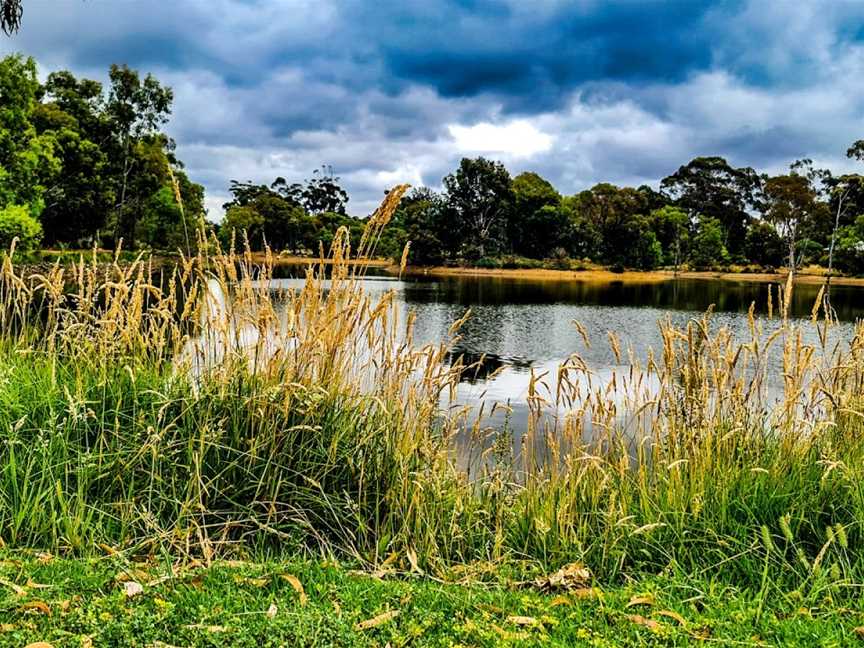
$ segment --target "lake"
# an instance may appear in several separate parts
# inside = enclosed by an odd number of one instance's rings
[[[659,350],[661,342],[659,323],[665,320],[682,327],[713,305],[712,328],[726,327],[744,340],[748,335],[748,309],[755,301],[757,316],[767,317],[768,283],[683,279],[657,283],[557,281],[480,276],[394,278],[370,275],[363,281],[370,294],[393,290],[404,312],[416,311],[415,340],[420,343],[446,340],[450,326],[470,309],[471,315],[462,328],[453,353],[474,362],[484,356],[482,368],[465,374],[456,398],[461,403],[507,403],[513,408],[507,422],[517,433],[526,426],[528,412],[525,400],[532,368],[536,375],[548,370],[553,377],[558,366],[575,352],[581,356],[601,383],[614,372],[626,371],[628,349],[640,360],[646,359],[649,349]],[[864,316],[864,288],[834,285],[831,300],[841,322],[832,333],[839,338],[851,336],[854,321]],[[796,284],[789,316],[802,319],[805,341],[816,344],[816,335],[808,321],[819,290],[819,285]],[[607,333],[612,331],[620,341],[624,356],[619,363],[608,342]],[[274,279],[274,288],[300,288],[302,278]],[[767,331],[777,326],[777,285],[773,286],[775,319],[764,323]],[[574,323],[575,319],[587,330],[592,344],[588,348]],[[489,424],[500,423],[503,413],[489,419]],[[303,274],[301,269],[283,270],[283,274]],[[779,359],[775,375],[780,386]]]

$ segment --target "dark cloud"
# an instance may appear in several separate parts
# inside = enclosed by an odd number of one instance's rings
[[[494,93],[508,107],[525,113],[559,106],[574,88],[587,81],[614,80],[633,82],[677,81],[711,65],[712,34],[703,26],[711,6],[701,2],[672,2],[564,3],[543,9],[542,4],[525,3],[521,9],[502,10],[502,4],[444,2],[434,12],[418,10],[416,4],[403,5],[396,12],[396,20],[383,30],[379,45],[391,82],[416,82],[431,85],[443,96],[460,97]],[[372,18],[368,8],[362,14],[365,23]]]

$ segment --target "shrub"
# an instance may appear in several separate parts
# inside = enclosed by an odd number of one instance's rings
[[[41,224],[37,219],[30,215],[30,209],[24,205],[10,205],[0,210],[0,246],[9,250],[14,238],[18,238],[17,249],[24,251],[30,251],[37,248],[42,238],[43,232]]]
[[[711,218],[705,218],[700,221],[697,232],[693,240],[693,245],[691,251],[691,260],[694,266],[700,270],[708,269],[728,262],[729,256],[723,241],[724,239],[722,226],[718,220]]]
[[[491,257],[482,257],[476,261],[475,265],[477,268],[490,269],[498,269],[502,267],[502,263],[500,259]]]

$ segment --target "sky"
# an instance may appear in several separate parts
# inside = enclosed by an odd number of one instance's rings
[[[844,157],[847,146],[864,135],[864,2],[836,0],[744,0],[736,2],[572,0],[25,0],[21,32],[0,40],[0,54],[19,52],[35,57],[43,76],[56,68],[104,81],[111,63],[124,63],[155,76],[175,91],[174,113],[167,128],[192,179],[205,185],[209,218],[219,220],[231,179],[270,183],[277,176],[300,182],[323,164],[331,166],[350,194],[349,213],[363,217],[377,205],[387,188],[400,182],[437,187],[462,157],[481,155],[502,161],[513,174],[531,170],[541,174],[567,195],[604,181],[625,185],[654,184],[694,157],[720,154],[734,164],[777,174],[801,156],[841,172],[855,167]]]

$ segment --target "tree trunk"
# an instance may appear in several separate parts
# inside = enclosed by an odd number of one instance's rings
[[[830,286],[833,270],[833,262],[836,240],[837,232],[839,228],[839,221],[843,211],[843,205],[845,200],[846,192],[843,192],[838,199],[838,206],[835,215],[834,225],[832,231],[831,239],[829,247],[829,257],[828,270],[825,287],[825,302],[827,307],[830,307]]]

